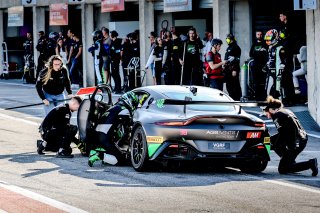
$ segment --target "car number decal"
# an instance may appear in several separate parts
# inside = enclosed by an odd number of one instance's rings
[[[150,143],[163,143],[163,137],[161,136],[147,136],[146,139],[147,137],[147,142]]]

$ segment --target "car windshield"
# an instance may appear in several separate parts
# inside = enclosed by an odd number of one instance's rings
[[[186,99],[194,101],[211,101],[224,102],[233,101],[232,99],[223,93],[216,90],[213,90],[209,88],[208,89],[204,89],[198,90],[195,96],[192,92],[186,91],[187,92],[179,91],[166,92],[166,96],[170,99],[179,100],[186,100]],[[234,111],[236,106],[232,105],[187,105],[187,109],[191,110],[212,111]],[[224,94],[222,95],[219,94]]]

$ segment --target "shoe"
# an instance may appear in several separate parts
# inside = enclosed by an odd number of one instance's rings
[[[109,164],[114,165],[118,163],[118,162],[117,158],[113,155],[108,154],[104,153],[103,162]]]
[[[86,155],[86,150],[85,143],[79,142],[77,145],[77,146],[80,151],[82,155]]]
[[[318,169],[317,158],[312,159],[310,160],[312,173],[312,176],[317,176],[318,174]]]
[[[93,167],[94,162],[101,160],[99,156],[99,152],[98,152],[95,150],[91,150],[90,153],[89,157],[88,164],[90,167]]]
[[[70,153],[67,153],[67,152],[63,150],[63,151],[58,152],[55,157],[58,158],[72,158],[75,156]]]
[[[44,142],[41,140],[37,140],[37,153],[40,155],[44,155],[43,150],[44,152],[45,148],[42,143]]]

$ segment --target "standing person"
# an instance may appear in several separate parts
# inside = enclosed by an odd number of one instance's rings
[[[52,151],[57,152],[56,157],[61,158],[72,158],[72,149],[70,145],[72,141],[79,147],[80,151],[82,147],[79,145],[82,145],[79,141],[75,136],[78,130],[77,126],[70,124],[70,121],[72,112],[76,112],[81,104],[82,100],[79,96],[74,96],[68,103],[60,105],[50,111],[41,124],[39,128],[40,133],[43,140],[37,141],[37,151],[39,155],[43,155],[45,151]]]
[[[271,137],[271,145],[273,149],[281,159],[278,168],[280,174],[294,173],[310,169],[312,170],[312,176],[317,176],[318,174],[317,159],[315,158],[308,161],[301,162],[297,163],[295,160],[299,154],[303,151],[306,146],[308,139],[306,132],[293,112],[288,109],[283,108],[283,105],[281,101],[272,97],[273,96],[267,96],[267,106],[264,110],[267,117],[272,119],[278,131],[279,132]]]
[[[59,39],[58,37],[57,43],[56,50],[55,48],[56,55],[58,55],[63,59],[63,63],[66,64],[67,64],[67,56],[68,54],[67,47],[64,42],[63,40],[64,39],[60,37]]]
[[[181,40],[176,30],[175,29],[172,33],[172,39],[173,37],[172,43],[172,47],[171,58],[172,64],[173,80],[175,85],[179,85],[180,84],[181,72],[181,65],[179,61],[179,56],[182,48],[181,45]]]
[[[295,89],[295,94],[300,94],[301,92],[299,85],[298,76],[305,75],[307,75],[307,46],[301,46],[300,51],[299,49],[299,54],[297,56],[298,60],[300,63],[300,69],[294,71],[293,74],[293,81]],[[307,81],[307,78],[306,79]]]
[[[128,35],[127,33],[126,39],[125,37],[122,44],[121,53],[120,51],[122,65],[123,71],[123,75],[124,79],[123,88],[124,92],[128,91],[129,90],[128,86],[129,82],[129,74],[128,65],[132,57],[131,39],[131,33],[129,33]]]
[[[233,99],[239,101],[242,95],[239,78],[240,68],[240,62],[241,50],[237,43],[235,38],[233,34],[232,35],[231,33],[227,35],[226,39],[227,45],[228,43],[228,48],[226,49],[225,60],[228,60],[229,63],[226,65],[225,70],[225,77],[226,87],[229,94]]]
[[[68,53],[67,57],[68,61],[67,59],[67,64],[66,64],[69,70],[70,70],[71,66],[71,61],[68,59],[72,59],[71,58],[70,54],[71,48],[73,45],[74,41],[73,39],[74,33],[73,29],[69,29],[67,32],[67,37],[65,42],[66,42],[67,53]]]
[[[184,85],[201,85],[202,83],[202,75],[203,77],[202,69],[201,54],[201,50],[203,47],[203,45],[200,39],[197,35],[196,29],[192,27],[192,28],[189,29],[188,34],[188,39],[184,42],[182,50],[181,50],[179,59],[180,63],[183,67],[183,81],[182,81]]]
[[[132,57],[136,58],[138,62],[140,59],[140,47],[138,37],[138,35],[136,31],[132,33],[131,34],[131,49]],[[140,78],[136,78],[137,75],[140,75],[140,71],[137,71],[138,70],[140,69],[140,64],[139,62],[136,66],[136,70],[129,72],[129,89],[131,90],[137,87],[141,87]],[[138,72],[136,73],[135,73],[136,71]]]
[[[51,32],[50,31],[48,40],[47,45],[47,57],[50,58],[51,56],[56,54],[57,41],[59,37],[59,34],[56,32]]]
[[[24,70],[23,79],[26,80],[26,83],[34,83],[34,63],[33,56],[34,58],[33,49],[33,42],[32,35],[29,31],[27,34],[27,38],[23,45],[24,49],[24,63],[25,61]]]
[[[263,35],[262,31],[258,30],[256,32],[256,39],[252,45],[250,51],[249,56],[253,59],[253,63],[250,68],[252,69],[253,77],[253,82],[256,100],[260,101],[265,100],[266,96],[265,86],[266,82],[267,73],[263,71],[263,68],[268,60],[268,47],[266,43],[264,42]]]
[[[153,31],[151,32],[150,33],[150,34],[148,38],[150,39],[150,44],[149,55],[148,60],[145,67],[146,71],[149,67],[150,69],[152,74],[153,80],[153,85],[156,85],[156,79],[155,74],[154,67],[153,52],[156,45],[156,35]]]
[[[101,30],[97,30],[92,33],[93,40],[93,44],[92,45],[88,50],[92,55],[94,58],[94,66],[96,81],[94,81],[98,84],[102,84],[103,83],[102,72],[102,59],[100,56],[100,51],[102,43],[102,34]]]
[[[163,73],[164,81],[166,85],[173,85],[174,83],[174,77],[172,69],[172,63],[171,59],[173,44],[172,38],[172,34],[170,31],[166,31],[164,35],[163,44],[164,48],[168,51],[166,51],[165,60],[163,66]]]
[[[112,41],[109,35],[109,29],[104,27],[102,27],[102,36],[103,34],[102,42],[102,46],[100,56],[101,54],[103,62],[104,78],[105,78],[104,81],[106,84],[110,84],[111,82],[110,66],[111,62],[110,49],[111,43]]]
[[[211,40],[211,47],[212,45],[211,51],[209,51],[206,55],[206,60],[207,64],[206,71],[207,76],[210,80],[210,87],[213,88],[223,91],[223,85],[224,79],[223,70],[223,66],[228,62],[226,61],[222,61],[219,52],[223,43],[220,39],[215,38]]]
[[[69,71],[70,73],[71,83],[73,84],[72,87],[75,88],[83,87],[82,68],[82,55],[83,47],[82,42],[77,34],[74,34],[73,39],[74,42],[72,48],[71,46],[70,55],[68,61],[71,61],[71,66]]]
[[[166,60],[167,55],[166,51],[167,52],[166,46],[163,46],[163,41],[159,36],[156,40],[156,46],[154,49],[153,55],[154,59],[154,68],[155,72],[156,82],[157,85],[162,85],[161,80],[163,72],[163,68]]]
[[[38,78],[40,72],[45,66],[45,62],[46,62],[48,58],[47,57],[47,37],[46,39],[44,31],[39,31],[38,34],[39,38],[36,47],[37,51],[39,51],[39,55],[38,59],[37,68],[36,78]]]
[[[116,94],[120,94],[121,92],[121,82],[119,66],[120,66],[121,55],[120,55],[122,39],[118,38],[118,33],[115,31],[111,31],[111,38],[112,40],[110,49],[111,63],[112,76],[115,84],[114,91]]]
[[[37,80],[36,85],[37,92],[44,104],[45,115],[47,115],[53,108],[59,104],[58,101],[66,99],[65,97],[64,90],[66,89],[69,97],[72,97],[72,93],[71,88],[70,81],[67,69],[63,63],[62,57],[55,55],[51,56],[46,64],[46,68],[41,71]]]

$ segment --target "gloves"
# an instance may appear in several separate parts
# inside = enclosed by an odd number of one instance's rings
[[[203,78],[208,78],[207,74],[205,72],[203,75]]]
[[[233,56],[229,56],[227,60],[228,62],[229,63],[230,63],[236,58]]]
[[[285,67],[285,65],[284,64],[280,64],[280,69],[284,69]]]

